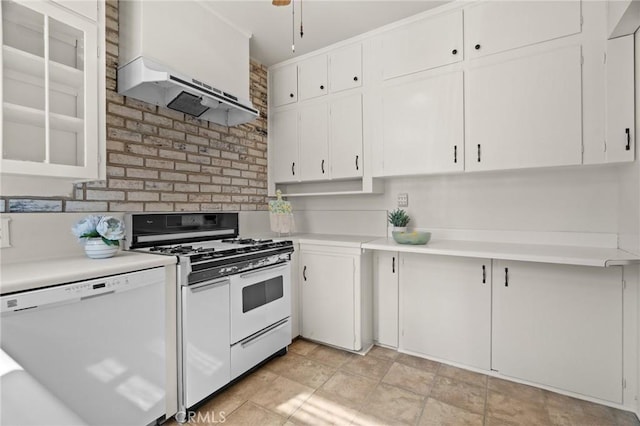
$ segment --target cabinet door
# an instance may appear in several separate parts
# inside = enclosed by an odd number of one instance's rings
[[[362,156],[363,150],[362,119],[362,98],[360,93],[335,100],[330,103],[330,147],[331,169],[331,179],[337,179],[363,176],[363,160]]]
[[[273,97],[273,106],[276,107],[296,102],[298,99],[297,65],[293,64],[273,70],[271,79],[272,87],[269,94]]]
[[[606,74],[606,154],[607,162],[633,161],[635,149],[634,138],[635,134],[634,119],[635,114],[634,105],[634,35],[627,36],[607,41]]]
[[[269,167],[272,169],[271,174],[274,182],[289,182],[299,180],[298,147],[298,114],[297,110],[288,110],[273,113],[272,124],[272,128],[270,136],[270,149],[274,150],[269,160]]]
[[[465,141],[465,170],[487,170],[582,164],[582,118],[581,51],[580,46],[570,46],[534,56],[530,56],[470,69],[466,74],[467,78],[465,101]]]
[[[2,134],[0,141],[2,157],[2,173],[84,179],[99,178],[99,137],[98,115],[100,108],[98,57],[86,53],[98,51],[98,24],[53,3],[41,2],[8,2],[2,2],[2,73],[2,113],[0,127]]]
[[[313,105],[304,107],[300,109],[300,179],[304,181],[319,180],[327,179],[329,175],[328,152],[328,112],[326,103]]]
[[[412,81],[383,88],[382,103],[383,176],[434,173],[463,170],[463,80],[462,71],[440,76]]]
[[[462,61],[463,55],[462,11],[459,10],[451,13],[429,18],[403,25],[383,35],[382,42],[382,57],[381,62],[383,69],[383,78],[388,79],[453,63]]]
[[[490,370],[491,342],[491,261],[487,259],[479,259],[402,253],[401,259],[400,282],[400,349],[413,352],[486,370]]]
[[[360,43],[355,45],[349,46],[331,52],[329,56],[330,82],[332,93],[352,88],[359,87],[362,85],[362,48]]]
[[[75,0],[52,0],[55,2],[94,21],[98,21],[98,1],[94,0],[85,0],[81,1]]]
[[[533,44],[581,32],[581,8],[580,1],[526,1],[506,2],[484,2],[465,9],[464,27],[466,43],[466,51],[470,59]]]
[[[301,284],[302,336],[310,339],[351,350],[360,349],[355,347],[354,287],[355,260],[353,256],[346,256],[307,252],[302,249],[300,258],[301,276]]]
[[[375,269],[374,282],[374,339],[379,343],[383,345],[396,348],[398,345],[398,278],[399,260],[397,252],[389,252],[379,251],[375,253],[374,265]]]
[[[299,63],[298,71],[300,94],[300,100],[305,100],[328,94],[327,69],[327,55],[320,55],[306,60]]]
[[[530,263],[526,262],[494,261],[493,301],[492,368],[502,374],[617,403],[622,402],[622,276],[620,267],[604,268]]]

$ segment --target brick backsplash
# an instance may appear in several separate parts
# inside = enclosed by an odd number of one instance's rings
[[[2,197],[0,207],[8,212],[79,211],[199,211],[210,210],[267,210],[267,68],[253,60],[250,64],[250,94],[253,104],[260,112],[260,117],[253,122],[234,127],[227,127],[195,118],[169,109],[118,95],[116,91],[116,74],[118,63],[118,1],[106,0],[107,110],[106,115],[107,137],[107,180],[76,184],[71,198]]]

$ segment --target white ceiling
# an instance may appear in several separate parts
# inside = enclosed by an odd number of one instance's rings
[[[253,34],[250,44],[251,57],[267,66],[307,53],[370,30],[443,4],[446,1],[426,0],[414,0],[410,1],[398,0],[295,0],[295,53],[291,52],[292,36],[292,6],[275,7],[271,5],[271,0],[207,0],[208,4],[221,15],[239,27]],[[304,29],[304,37],[300,40],[300,8],[301,4]]]

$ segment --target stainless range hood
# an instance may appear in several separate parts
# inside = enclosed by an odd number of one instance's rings
[[[233,126],[251,121],[258,117],[259,113],[247,99],[240,99],[232,94],[220,90],[205,82],[180,75],[172,71],[165,66],[141,57],[139,57],[118,69],[118,93],[124,96],[130,97],[160,106],[165,106],[171,109],[205,120],[228,126]]]

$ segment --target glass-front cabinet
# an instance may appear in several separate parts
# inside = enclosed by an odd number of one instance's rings
[[[0,92],[2,99],[2,118],[0,122],[2,163],[0,171],[5,174],[60,177],[80,180],[99,178],[101,139],[99,112],[104,99],[99,93],[101,73],[98,47],[101,25],[52,2],[15,1],[3,0],[1,9],[2,25],[1,85]]]

